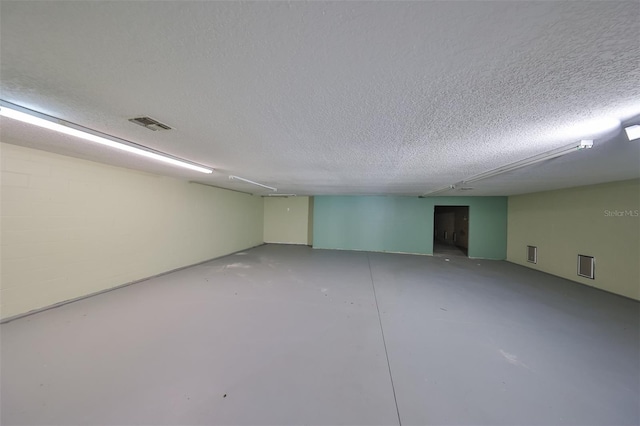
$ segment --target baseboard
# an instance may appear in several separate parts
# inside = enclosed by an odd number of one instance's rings
[[[628,296],[613,292],[609,290],[594,286],[578,281],[574,280],[547,272],[542,270],[533,268],[513,261],[507,260],[503,260],[513,265],[519,266],[528,270],[542,273],[574,283],[581,285],[585,287],[603,292],[639,303],[640,303],[640,300]]]
[[[310,244],[304,243],[286,242],[279,242],[265,241],[264,244],[283,245],[292,245],[307,246]]]
[[[240,250],[227,254],[177,268],[157,274],[122,284],[74,298],[63,301],[50,305],[23,313],[14,315],[0,320],[0,324],[4,324],[24,317],[29,316],[82,300],[119,289],[151,279],[169,274],[185,269],[229,256],[264,245],[266,243],[262,243],[257,245]]]
[[[310,246],[316,250],[325,250],[344,251],[348,251],[364,253],[377,253],[400,254],[405,255],[428,256],[433,256],[433,253],[421,253],[407,252],[385,251],[368,250],[360,249],[338,248],[328,248],[324,247]]]

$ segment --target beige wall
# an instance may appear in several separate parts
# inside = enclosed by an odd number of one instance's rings
[[[640,180],[626,181],[509,197],[508,212],[508,239],[507,260],[519,264],[635,299],[640,300],[640,267],[638,261],[640,257],[640,220],[638,216],[640,191]],[[577,254],[594,256],[596,260],[595,280],[577,276]],[[538,265],[526,262],[526,245],[538,246]]]
[[[264,242],[274,243],[302,244],[306,245],[311,244],[309,228],[309,212],[310,202],[309,197],[264,197]]]
[[[263,202],[261,198],[164,177],[0,143],[2,162],[1,225],[1,260],[0,309],[4,318],[98,291],[261,244],[263,240]]]

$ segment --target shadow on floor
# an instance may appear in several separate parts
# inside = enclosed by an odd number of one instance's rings
[[[467,257],[467,250],[456,246],[435,241],[434,240],[433,251],[433,255],[441,257],[443,256],[448,257]]]

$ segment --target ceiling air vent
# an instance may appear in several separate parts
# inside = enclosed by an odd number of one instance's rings
[[[171,130],[171,127],[158,121],[146,116],[138,117],[129,119],[130,122],[137,124],[146,128],[153,131],[164,130]]]

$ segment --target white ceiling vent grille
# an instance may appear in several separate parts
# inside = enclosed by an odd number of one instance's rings
[[[129,119],[130,122],[134,123],[153,131],[164,130],[171,130],[171,127],[156,120],[146,116],[141,116],[143,117],[138,117]]]
[[[578,255],[578,269],[577,274],[580,276],[592,279],[595,279],[595,258],[591,256],[582,255]]]

